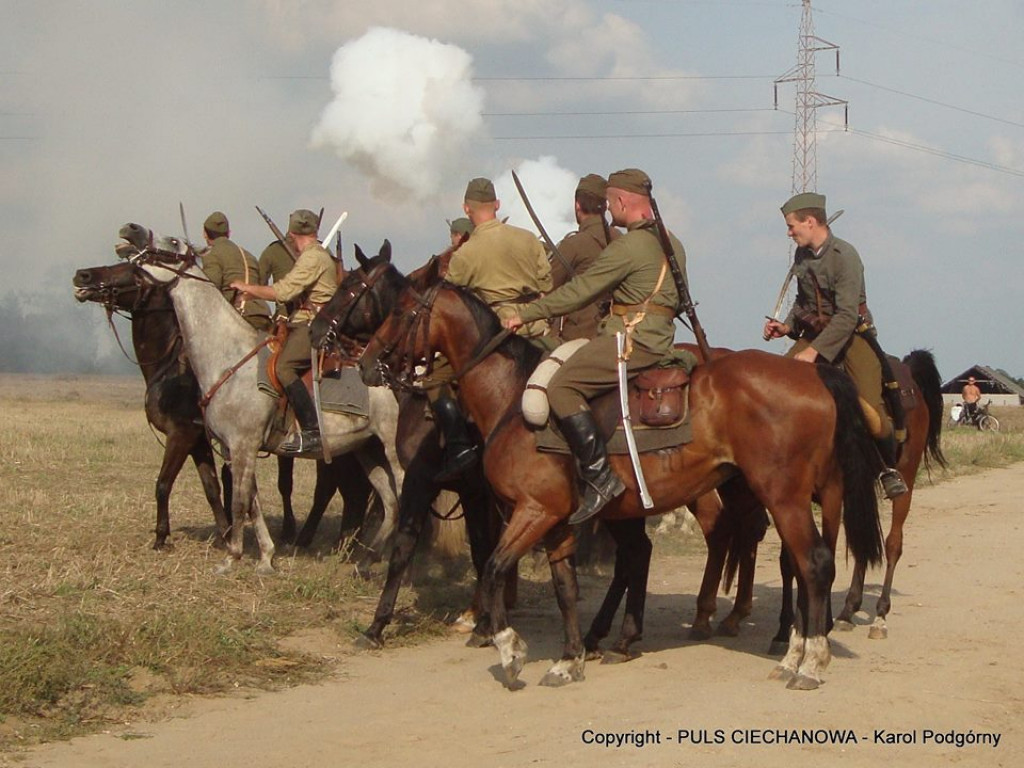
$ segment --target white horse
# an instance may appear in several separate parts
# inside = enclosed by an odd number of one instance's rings
[[[225,574],[242,555],[244,520],[252,519],[260,549],[259,572],[273,572],[274,545],[263,517],[256,489],[255,470],[258,451],[274,449],[268,442],[277,405],[274,398],[258,389],[258,357],[254,354],[221,383],[226,373],[249,355],[267,337],[247,323],[196,265],[183,243],[174,238],[159,238],[137,224],[127,224],[119,234],[135,248],[126,253],[123,244],[118,253],[130,258],[158,284],[166,284],[178,319],[189,359],[203,392],[207,394],[221,381],[205,409],[207,429],[227,447],[233,467],[232,525],[225,562],[217,570]],[[354,451],[384,505],[385,518],[370,547],[379,553],[394,528],[398,495],[404,476],[395,448],[398,408],[395,396],[387,387],[369,387],[369,417],[324,412],[323,451],[332,456]],[[374,435],[383,443],[389,467],[381,467],[366,444]]]

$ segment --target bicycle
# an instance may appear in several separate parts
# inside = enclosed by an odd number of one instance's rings
[[[963,404],[954,404],[951,416],[954,424],[958,426],[973,426],[982,431],[998,432],[1000,428],[999,420],[989,413],[990,400],[983,404],[978,403],[973,413]]]

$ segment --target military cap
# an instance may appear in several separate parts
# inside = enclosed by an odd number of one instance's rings
[[[210,235],[219,236],[227,236],[229,231],[229,225],[228,220],[225,214],[219,211],[215,211],[208,216],[204,222],[204,228]]]
[[[780,208],[784,216],[799,210],[808,209],[826,209],[826,197],[820,194],[811,192],[805,192],[793,196]]]
[[[493,184],[489,179],[483,178],[474,178],[468,183],[464,197],[464,200],[480,202],[493,202],[497,199]]]
[[[460,217],[449,221],[450,232],[454,234],[467,235],[473,231],[474,226],[470,219],[464,217]]]
[[[316,235],[318,231],[319,221],[317,214],[307,209],[299,209],[290,214],[288,232],[300,235]]]
[[[595,174],[588,174],[580,179],[577,186],[576,191],[588,194],[601,199],[604,199],[608,184],[602,176]]]
[[[649,197],[651,193],[651,181],[648,175],[640,169],[624,169],[613,173],[609,176],[607,186],[638,194]]]

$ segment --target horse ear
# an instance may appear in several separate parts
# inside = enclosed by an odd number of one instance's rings
[[[392,251],[392,247],[390,241],[385,238],[381,247],[379,254],[387,263],[391,262]]]
[[[368,268],[369,263],[369,259],[365,255],[358,244],[354,245],[355,256],[360,266],[364,268]]]

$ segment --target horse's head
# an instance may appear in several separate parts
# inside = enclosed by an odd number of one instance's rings
[[[394,306],[398,292],[406,280],[391,262],[391,243],[385,239],[376,257],[368,258],[357,244],[354,253],[360,266],[346,274],[334,296],[320,311],[310,326],[311,341],[314,346],[321,347],[335,343],[342,336],[365,343],[381,325]]]
[[[502,332],[500,322],[492,310],[469,291],[444,282],[432,284],[423,294],[408,283],[397,295],[394,308],[371,339],[360,359],[360,367],[364,381],[371,385],[385,383],[390,386],[409,387],[425,373],[429,374],[435,353],[443,354],[457,371],[463,371],[475,364],[488,352],[483,349]]]
[[[143,285],[139,271],[133,263],[121,262],[113,265],[92,267],[77,270],[73,279],[75,298],[80,302],[93,301],[104,305],[109,309],[116,309],[124,311],[131,311],[139,305],[143,295]]]
[[[119,234],[122,240],[115,248],[119,256],[146,273],[153,282],[160,283],[172,283],[185,270],[195,265],[196,254],[186,242],[177,237],[161,235],[136,223],[127,223],[120,229]]]

